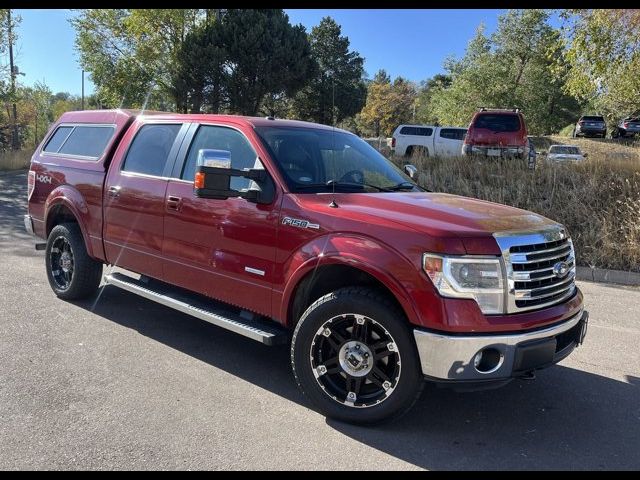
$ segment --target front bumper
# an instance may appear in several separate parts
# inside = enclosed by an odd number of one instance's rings
[[[448,335],[415,329],[414,334],[423,373],[428,378],[441,381],[466,382],[508,379],[523,375],[533,370],[546,367],[558,362],[570,354],[585,338],[588,322],[588,312],[581,309],[579,313],[562,323],[534,331],[511,334],[483,335]],[[478,362],[477,356],[481,352],[485,352],[482,359]]]

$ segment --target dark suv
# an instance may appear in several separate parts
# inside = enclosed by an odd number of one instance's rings
[[[614,127],[611,133],[611,138],[626,137],[632,137],[640,133],[640,117],[636,116],[637,117],[627,117],[620,121],[618,125]]]
[[[522,113],[517,109],[506,110],[481,108],[473,117],[467,131],[462,150],[462,154],[467,156],[478,155],[492,157],[504,157],[527,158],[529,146],[526,125]]]
[[[597,115],[585,116],[580,117],[574,129],[573,136],[575,138],[579,136],[593,136],[605,138],[606,134],[606,123],[603,116]]]

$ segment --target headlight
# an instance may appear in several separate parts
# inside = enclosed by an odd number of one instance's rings
[[[498,258],[476,257],[471,256],[459,257],[451,257],[425,253],[423,257],[423,268],[441,295],[447,297],[474,299],[478,304],[482,312],[486,314],[499,314],[504,313],[504,287],[501,263]]]

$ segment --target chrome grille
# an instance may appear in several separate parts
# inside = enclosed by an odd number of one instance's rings
[[[575,294],[575,256],[572,242],[563,228],[555,227],[542,232],[530,233],[506,233],[496,234],[495,237],[502,251],[505,266],[508,292],[507,299],[507,309],[509,313],[546,307],[567,299]],[[558,271],[563,266],[567,271],[563,274]]]

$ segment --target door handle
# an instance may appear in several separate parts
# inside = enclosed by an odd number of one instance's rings
[[[115,197],[119,196],[121,187],[119,186],[110,186],[108,190],[108,195],[114,197]]]
[[[179,211],[182,203],[182,198],[180,197],[172,196],[168,196],[167,201],[167,208],[171,210]]]

